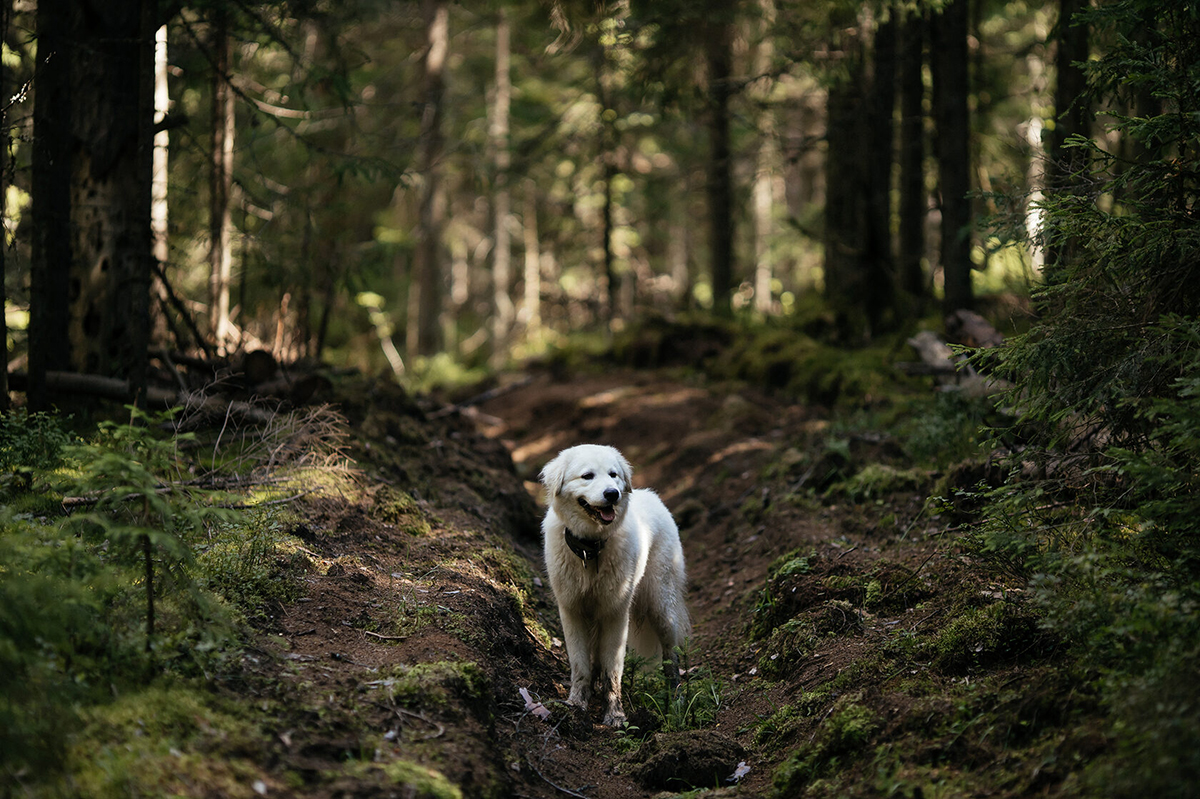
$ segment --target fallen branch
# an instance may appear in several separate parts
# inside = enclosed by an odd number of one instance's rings
[[[426,414],[427,418],[432,420],[459,413],[472,406],[481,404],[509,392],[525,386],[532,382],[533,377],[528,375],[521,379],[505,385],[495,387],[461,402],[441,408]]]

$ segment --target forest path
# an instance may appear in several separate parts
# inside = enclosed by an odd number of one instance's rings
[[[262,625],[273,659],[247,659],[239,695],[264,709],[263,727],[272,737],[271,793],[311,797],[384,796],[400,783],[414,796],[499,796],[649,797],[694,786],[725,785],[744,762],[739,795],[768,795],[775,768],[797,747],[812,741],[841,694],[868,697],[880,718],[903,716],[903,695],[882,692],[875,663],[901,630],[913,631],[940,612],[936,601],[913,613],[956,570],[924,508],[925,485],[893,486],[883,495],[825,494],[835,479],[846,480],[862,466],[898,456],[889,434],[836,431],[824,413],[749,391],[647,371],[612,371],[558,380],[546,373],[519,379],[487,401],[451,412],[422,400],[424,410],[394,387],[371,381],[342,404],[356,436],[369,497],[354,504],[331,497],[309,503],[294,530],[308,559],[300,597],[277,607]],[[634,484],[656,489],[677,519],[687,559],[694,638],[688,654],[689,686],[715,693],[720,702],[699,729],[650,735],[657,721],[627,692],[625,704],[638,731],[614,731],[563,705],[568,670],[559,622],[541,564],[539,470],[558,450],[584,442],[616,445],[634,466]],[[763,723],[783,706],[803,707],[811,691],[823,691],[818,714]],[[550,707],[549,719],[530,712],[521,690]],[[786,553],[791,557],[786,575],[770,571]]]
[[[832,574],[848,586],[865,584],[886,563],[905,579],[927,566],[936,550],[921,527],[923,496],[913,492],[888,497],[890,519],[881,532],[870,519],[883,515],[874,501],[867,517],[852,502],[841,507],[803,499],[829,466],[823,452],[831,424],[824,413],[746,390],[677,379],[662,373],[618,371],[557,381],[545,375],[521,384],[480,405],[474,419],[487,436],[503,440],[530,492],[541,494],[535,481],[540,467],[562,449],[580,443],[605,443],[619,448],[634,466],[634,485],[656,489],[679,522],[689,571],[689,602],[695,629],[689,661],[721,685],[721,704],[711,728],[745,749],[719,777],[725,785],[741,759],[751,767],[741,787],[752,796],[767,792],[778,750],[767,752],[754,735],[763,719],[810,688],[820,685],[887,642],[890,630],[902,621],[907,609],[899,603],[892,614],[874,614],[851,636],[829,636],[808,657],[771,651],[770,627],[754,641],[748,634],[772,562],[797,550],[810,557],[813,581]],[[568,747],[555,771],[570,785],[596,785],[590,796],[630,796],[646,790],[622,777],[596,773],[596,765],[611,767],[620,754],[610,749],[617,733],[600,731],[595,747]],[[886,433],[847,442],[859,461],[871,461],[871,451],[892,447]],[[826,614],[839,612],[836,592],[825,592],[818,583],[804,604]],[[784,656],[768,680],[761,676],[763,663]],[[692,742],[701,748],[721,748],[726,741],[719,735],[716,742]],[[567,675],[565,667],[556,677],[560,694]],[[658,788],[682,789],[668,781]],[[627,762],[618,772],[637,770]]]

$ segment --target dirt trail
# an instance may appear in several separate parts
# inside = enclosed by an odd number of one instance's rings
[[[689,569],[689,604],[696,626],[690,664],[707,668],[723,686],[722,706],[711,728],[743,743],[750,772],[741,780],[742,795],[760,795],[768,791],[772,762],[754,754],[753,732],[759,721],[803,691],[827,680],[861,656],[870,639],[830,639],[785,682],[764,681],[759,675],[765,645],[745,636],[771,563],[795,549],[815,553],[840,574],[866,573],[880,556],[918,564],[932,550],[913,534],[900,551],[884,551],[888,539],[871,536],[854,514],[839,513],[837,506],[816,509],[790,503],[779,493],[801,482],[809,468],[779,469],[790,460],[798,468],[813,458],[804,451],[822,440],[828,423],[822,414],[747,391],[728,393],[640,372],[619,372],[558,383],[544,377],[481,405],[477,421],[488,436],[505,441],[520,472],[528,479],[561,449],[578,443],[608,443],[622,450],[634,466],[635,485],[652,487],[661,495],[679,522]],[[656,793],[624,779],[613,785],[598,784],[590,796],[625,796]],[[585,769],[588,757],[610,759],[601,746],[599,752],[582,751],[561,770]],[[901,524],[909,526],[920,509],[919,497],[912,496]],[[567,675],[564,667],[555,677],[560,684]],[[614,735],[600,730],[598,738]]]
[[[238,691],[268,705],[275,778],[265,786],[280,796],[452,796],[454,784],[468,796],[646,797],[688,786],[670,775],[701,769],[701,784],[727,784],[740,762],[749,768],[735,790],[744,797],[769,794],[773,770],[796,742],[817,732],[819,717],[762,732],[765,718],[841,674],[847,679],[825,697],[827,718],[839,692],[871,693],[882,725],[904,724],[906,694],[881,692],[882,678],[866,666],[900,629],[917,630],[945,607],[922,600],[960,587],[966,579],[938,547],[936,526],[924,516],[922,487],[892,492],[883,503],[814,501],[807,492],[840,463],[821,454],[828,423],[819,413],[751,393],[727,393],[652,373],[616,372],[559,382],[544,374],[463,411],[440,415],[432,404],[419,408],[397,390],[375,385],[347,408],[373,498],[355,506],[329,499],[313,505],[296,531],[308,559],[300,598],[274,609],[264,621],[271,657],[246,663]],[[541,572],[536,473],[559,449],[585,441],[618,446],[635,467],[635,485],[655,487],[679,521],[689,568],[689,602],[696,630],[689,664],[721,686],[719,710],[703,731],[670,735],[644,746],[562,705],[568,672],[556,613]],[[861,461],[887,458],[887,436],[848,440],[849,456]],[[787,552],[796,558],[764,594],[772,564]],[[530,712],[521,688],[550,709],[548,720]],[[877,600],[864,611],[871,579]]]

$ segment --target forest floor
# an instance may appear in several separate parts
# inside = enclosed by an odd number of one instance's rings
[[[218,680],[237,717],[250,719],[245,734],[210,732],[201,721],[192,747],[210,766],[180,767],[162,783],[185,795],[636,797],[707,787],[718,796],[1023,796],[1068,794],[1079,765],[1105,744],[1083,723],[1091,705],[1077,697],[1016,584],[976,563],[960,537],[964,510],[927,503],[929,495],[976,482],[987,468],[981,461],[942,472],[914,468],[892,432],[843,427],[825,411],[676,372],[613,370],[561,379],[540,371],[512,381],[488,401],[455,408],[410,398],[388,383],[367,383],[345,403],[364,491],[354,502],[330,496],[305,502],[290,533],[298,543],[287,569],[300,588],[256,617],[256,643]],[[678,519],[689,571],[689,602],[695,629],[683,694],[672,701],[646,676],[631,675],[624,699],[633,727],[618,731],[599,725],[598,707],[585,714],[564,705],[568,669],[557,615],[541,565],[539,468],[561,449],[585,441],[619,447],[634,466],[634,485],[654,487]]]

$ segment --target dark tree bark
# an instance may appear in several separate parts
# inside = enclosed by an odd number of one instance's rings
[[[953,0],[932,18],[930,50],[934,89],[933,100],[937,129],[935,150],[937,154],[941,208],[941,260],[944,277],[944,314],[973,307],[970,252],[971,238],[970,172],[969,115],[968,0]]]
[[[840,333],[843,337],[859,342],[870,336],[863,301],[867,293],[866,238],[869,197],[863,161],[865,153],[865,103],[862,94],[863,67],[860,53],[848,55],[845,65],[850,74],[829,87],[827,103],[828,145],[826,158],[825,247],[824,265],[826,298],[838,314]]]
[[[899,185],[898,196],[899,230],[897,279],[899,286],[912,303],[911,316],[920,316],[927,285],[921,262],[925,254],[924,226],[927,204],[924,173],[925,143],[923,102],[925,94],[922,72],[926,20],[921,13],[910,12],[902,25],[898,70],[900,106]]]
[[[442,186],[441,164],[444,142],[442,127],[445,86],[445,68],[449,44],[447,0],[424,0],[427,47],[424,59],[423,104],[417,166],[422,179],[414,270],[409,289],[407,349],[410,356],[436,354],[442,348],[441,321],[443,263],[441,237],[445,213],[445,203]]]
[[[614,229],[613,210],[613,182],[618,173],[617,160],[618,135],[615,126],[616,113],[613,107],[611,84],[613,79],[608,45],[602,45],[596,50],[595,77],[600,107],[599,135],[598,140],[599,158],[603,165],[603,198],[601,210],[601,237],[602,271],[604,277],[607,302],[603,312],[610,323],[619,316],[620,279],[615,270],[612,241]]]
[[[93,12],[82,17],[71,53],[75,93],[72,126],[75,148],[72,185],[73,292],[70,331],[73,361],[78,371],[127,379],[139,398],[144,392],[148,359],[150,319],[149,302],[153,255],[151,222],[156,4],[153,0],[114,0],[88,8]]]
[[[867,221],[864,258],[867,291],[863,301],[872,333],[876,333],[888,326],[895,299],[895,274],[891,230],[892,167],[894,162],[894,127],[896,47],[896,23],[894,14],[874,32],[869,86],[867,93],[865,138],[867,145],[864,161],[866,172],[864,185],[868,192]]]
[[[1050,162],[1048,177],[1051,187],[1060,186],[1069,181],[1070,176],[1080,168],[1082,155],[1080,150],[1066,147],[1067,139],[1074,135],[1089,135],[1091,114],[1089,104],[1084,95],[1087,87],[1086,76],[1077,62],[1086,62],[1088,55],[1087,25],[1071,24],[1076,12],[1088,6],[1087,0],[1060,0],[1060,12],[1056,30],[1057,49],[1055,59],[1057,78],[1054,94],[1056,124],[1050,135],[1049,155]]]
[[[825,295],[838,314],[840,333],[847,342],[860,343],[885,326],[895,299],[890,226],[890,196],[892,165],[894,157],[892,112],[894,105],[895,28],[890,21],[876,31],[868,70],[868,49],[862,33],[846,20],[833,20],[835,28],[843,31],[840,44],[842,73],[829,89],[826,170],[825,235]]]
[[[705,42],[709,101],[708,118],[710,156],[708,167],[707,191],[710,232],[710,265],[713,295],[713,309],[718,316],[732,315],[731,301],[734,283],[734,245],[735,223],[733,212],[733,182],[730,131],[730,100],[732,93],[733,32],[731,23],[719,22],[711,26]]]
[[[68,334],[68,316],[63,312],[70,303],[71,235],[71,190],[73,153],[70,145],[72,118],[71,32],[79,26],[80,7],[71,0],[40,0],[37,15],[38,62],[35,71],[34,138],[32,145],[31,252],[31,285],[29,339],[29,382],[27,397],[30,410],[49,410],[51,400],[46,382],[46,372],[71,369],[71,352]]]

